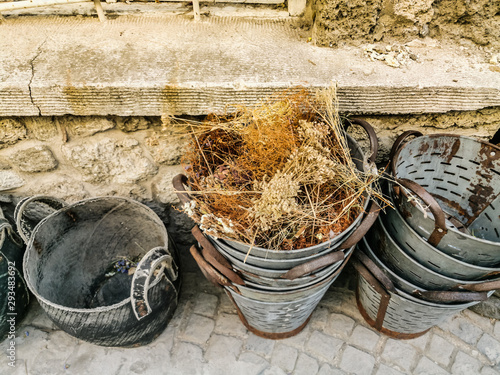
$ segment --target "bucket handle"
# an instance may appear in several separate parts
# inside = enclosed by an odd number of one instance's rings
[[[201,252],[204,259],[218,271],[228,278],[233,283],[239,285],[245,285],[244,281],[232,268],[231,263],[218,252],[210,241],[206,238],[197,225],[192,228],[192,233],[197,240],[201,246],[202,250]]]
[[[26,245],[28,243],[32,234],[30,229],[23,225],[23,215],[29,204],[39,201],[47,204],[54,212],[62,208],[68,204],[62,200],[51,196],[37,195],[39,196],[28,197],[21,200],[16,206],[14,213],[14,218],[20,236]]]
[[[183,174],[178,174],[173,178],[172,183],[175,189],[177,195],[182,204],[188,204],[191,202],[191,198],[190,198],[188,193],[185,189],[184,184],[187,184],[188,180],[188,178]]]
[[[165,268],[171,281],[175,281],[178,276],[178,269],[173,258],[167,248],[159,246],[152,249],[147,253],[146,253],[137,266],[137,268],[133,275],[131,287],[131,301],[133,312],[138,321],[150,314],[152,310],[149,304],[148,297],[148,289],[155,270],[161,263],[165,262],[168,264]]]
[[[325,255],[292,268],[280,277],[292,280],[330,265],[345,258],[344,257],[344,253],[338,250],[347,249],[357,244],[363,237],[371,227],[377,218],[380,211],[380,207],[373,199],[370,204],[370,208],[367,215],[365,216],[360,224],[340,246],[337,251],[329,253]]]
[[[199,251],[195,245],[191,245],[190,252],[199,267],[206,279],[214,285],[219,287],[224,286],[232,287],[232,283],[222,274],[215,269],[212,265],[207,262],[203,256]]]
[[[443,211],[440,206],[432,195],[425,190],[422,186],[417,183],[413,181],[408,179],[403,178],[401,179],[395,179],[396,183],[399,184],[415,193],[426,205],[428,205],[434,217],[435,226],[433,231],[429,237],[427,241],[430,245],[436,247],[444,236],[445,236],[448,230],[446,226],[445,215]],[[400,193],[408,198],[407,194],[402,191]]]
[[[372,126],[366,121],[359,118],[354,118],[349,120],[349,124],[345,128],[347,129],[348,126],[353,124],[361,126],[365,130],[368,135],[370,143],[371,154],[368,160],[370,163],[374,164],[377,156],[378,150],[378,139],[374,130]]]
[[[421,132],[413,130],[409,130],[404,132],[397,138],[392,147],[389,156],[389,161],[393,175],[396,176],[396,172],[395,157],[396,155],[399,151],[403,143],[408,137],[412,136],[419,137],[424,135]]]

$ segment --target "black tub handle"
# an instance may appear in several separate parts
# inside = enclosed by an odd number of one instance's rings
[[[146,253],[137,266],[137,268],[133,275],[131,289],[131,301],[134,314],[139,321],[152,312],[147,298],[149,286],[155,270],[161,263],[165,262],[168,264],[165,268],[169,276],[171,281],[175,281],[178,276],[178,269],[173,258],[168,250],[164,247],[156,247]]]
[[[20,236],[27,245],[31,237],[32,231],[27,227],[23,223],[23,219],[24,213],[29,205],[35,202],[41,202],[47,204],[54,212],[62,208],[67,205],[65,201],[51,196],[38,195],[38,196],[29,197],[25,198],[18,203],[15,209],[14,215],[14,219],[16,222],[17,229]],[[50,213],[46,215],[47,217]]]
[[[355,118],[348,120],[349,122],[345,128],[347,129],[348,126],[353,124],[361,126],[366,132],[368,136],[370,143],[371,156],[367,159],[370,163],[374,164],[378,153],[378,139],[374,130],[372,126],[366,121],[359,118]]]

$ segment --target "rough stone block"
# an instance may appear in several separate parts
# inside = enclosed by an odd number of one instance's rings
[[[16,120],[9,118],[0,119],[0,149],[4,148],[11,145],[15,144],[21,140],[25,139],[27,135],[27,131],[23,124]]]
[[[127,117],[125,118],[121,117],[117,117],[116,120],[117,127],[121,130],[125,132],[133,132],[148,129],[151,125],[150,121],[144,117]]]
[[[319,366],[317,360],[303,353],[300,353],[298,357],[294,372],[294,375],[314,375],[318,372],[319,368]]]
[[[115,124],[112,120],[105,117],[93,116],[86,116],[82,117],[78,116],[64,116],[57,119],[60,126],[68,131],[70,135],[80,137],[88,137],[98,133],[106,131],[114,128]]]
[[[331,362],[337,355],[339,351],[343,344],[343,341],[336,338],[330,336],[318,331],[314,331],[311,336],[306,345],[306,350],[315,357],[321,359]]]
[[[500,364],[500,342],[488,334],[484,334],[479,341],[477,345],[477,349],[482,353],[490,360],[497,364]]]
[[[145,139],[144,143],[151,154],[155,163],[162,165],[176,165],[180,163],[182,155],[186,146],[187,139],[177,135],[166,135],[156,133]]]
[[[14,189],[22,186],[26,183],[25,182],[16,172],[9,170],[0,170],[0,191]]]
[[[358,375],[371,374],[375,364],[375,358],[371,355],[348,345],[344,352],[340,364],[340,368],[348,373],[352,373]]]
[[[22,121],[27,129],[30,138],[34,138],[41,141],[45,141],[50,140],[58,136],[59,132],[56,124],[51,117],[35,117],[31,116],[22,118]]]
[[[449,365],[454,349],[454,345],[447,340],[438,335],[434,335],[431,340],[429,348],[427,352],[427,356],[432,360],[436,362],[441,366],[446,367]]]
[[[478,374],[481,367],[482,363],[476,359],[461,351],[459,351],[456,356],[453,364],[451,370],[452,374],[457,375],[463,375]]]
[[[17,151],[15,154],[11,155],[10,160],[17,168],[23,172],[33,173],[50,171],[58,167],[58,163],[50,149],[46,146],[37,146],[26,149]]]
[[[177,374],[199,374],[203,373],[204,363],[203,356],[203,352],[201,348],[195,345],[188,343],[181,342],[173,351],[172,356],[172,373]]]
[[[413,347],[408,344],[398,340],[390,339],[386,342],[385,347],[382,353],[382,359],[391,363],[408,372],[411,367],[417,356],[417,352]]]
[[[158,175],[152,182],[152,188],[154,199],[166,204],[177,204],[180,202],[175,192],[172,184],[172,180],[177,174],[182,173],[182,168],[179,166],[175,166],[171,167],[164,167],[160,168]]]
[[[381,364],[378,369],[376,373],[376,375],[403,375],[403,373],[397,370],[387,366],[383,364]]]
[[[355,345],[361,348],[365,349],[369,351],[373,351],[378,343],[380,336],[372,330],[362,326],[356,326],[351,336],[350,341]]]
[[[157,168],[144,154],[136,139],[127,139],[122,141],[118,141],[110,138],[105,138],[98,141],[94,140],[86,140],[73,144],[67,144],[62,147],[63,154],[72,165],[82,173],[85,180],[95,183],[99,183],[114,182],[120,184],[134,183],[145,179],[156,174]]]

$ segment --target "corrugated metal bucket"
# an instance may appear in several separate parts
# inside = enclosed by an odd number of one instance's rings
[[[415,182],[425,189],[422,194],[429,193],[436,199],[438,204],[434,212],[428,212],[423,208],[427,205],[421,202],[417,204],[414,199],[409,199],[410,193],[394,184],[398,207],[408,223],[418,234],[427,238],[430,244],[449,254],[477,265],[492,266],[500,263],[500,186],[500,148],[490,143],[467,137],[447,134],[442,134],[423,136],[418,132],[409,131],[402,134],[395,142],[392,152],[392,174],[398,179],[406,179]],[[418,136],[402,146],[403,141],[411,135]],[[440,217],[436,218],[436,212]]]
[[[103,197],[84,200],[55,210],[40,221],[32,230],[25,233],[29,239],[24,260],[24,271],[27,284],[43,308],[56,325],[71,335],[98,345],[111,346],[135,346],[149,343],[160,334],[167,325],[177,305],[179,281],[174,260],[175,254],[163,223],[151,209],[131,199],[115,197]],[[37,196],[29,201],[22,201],[23,207],[17,211],[18,216],[24,216],[24,212],[37,203]]]
[[[432,327],[439,324],[455,314],[486,299],[491,292],[478,292],[474,293],[460,292],[461,296],[457,298],[452,302],[446,300],[444,304],[442,299],[438,297],[439,302],[434,302],[417,298],[396,287],[381,269],[359,250],[356,253],[358,259],[353,259],[353,264],[358,272],[358,284],[356,292],[357,307],[367,323],[379,331],[391,337],[402,339],[410,339],[418,337],[424,334]],[[433,298],[432,291],[426,298]]]
[[[290,269],[316,256],[325,255],[330,252],[341,248],[341,246],[360,224],[365,212],[369,211],[370,199],[366,196],[363,203],[363,212],[357,216],[350,226],[341,233],[329,240],[319,244],[305,248],[288,250],[272,250],[259,247],[228,239],[224,239],[220,242],[217,240],[214,241],[216,247],[228,250],[233,257],[242,260],[246,259],[245,263],[260,267],[272,269]],[[350,136],[346,135],[353,162],[360,171],[371,171],[376,170],[375,161],[378,150],[378,141],[375,133],[372,127],[366,121],[359,119],[352,119],[350,123],[359,125],[365,129],[369,137],[371,149],[371,156],[367,159],[364,155],[360,145]],[[188,193],[184,187],[184,183],[188,182],[186,177],[182,175],[178,175],[173,180],[173,184],[182,203],[189,203],[190,199]]]
[[[320,280],[310,285],[288,290],[284,289],[277,291],[264,290],[244,285],[236,285],[210,265],[196,247],[192,245],[191,253],[207,279],[216,285],[222,286],[238,311],[239,318],[248,330],[261,337],[272,339],[283,339],[297,334],[306,326],[312,313],[328,288],[336,279],[352,254],[352,249],[341,266],[326,278]]]

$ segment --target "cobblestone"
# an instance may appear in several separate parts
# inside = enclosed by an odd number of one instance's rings
[[[332,361],[337,355],[339,350],[343,344],[343,341],[332,337],[318,331],[314,331],[311,336],[305,348],[314,356],[320,359],[328,361]]]
[[[375,364],[375,360],[373,356],[359,350],[353,347],[349,346],[344,350],[340,364],[340,368],[348,373],[352,373],[358,375],[370,374],[373,369]]]
[[[434,335],[431,340],[427,355],[430,359],[436,362],[440,365],[444,367],[448,366],[451,360],[451,356],[454,350],[454,346],[446,340],[438,335]]]
[[[353,333],[352,333],[350,341],[355,345],[369,351],[373,351],[375,348],[380,338],[380,336],[372,330],[362,326],[357,325],[354,329]]]
[[[452,375],[464,375],[477,374],[482,366],[481,362],[474,358],[460,351],[459,351],[456,356],[454,363],[451,369]]]
[[[189,286],[189,290],[182,294],[178,309],[166,329],[151,344],[131,349],[101,347],[80,341],[55,327],[35,301],[23,323],[17,328],[16,349],[16,368],[3,367],[5,358],[0,357],[0,372],[4,375],[87,375],[104,374],[123,375],[133,374],[206,375],[301,375],[344,375],[351,374],[370,375],[433,374],[500,375],[500,325],[469,311],[459,314],[422,336],[411,340],[399,340],[385,336],[367,325],[358,313],[354,313],[349,301],[354,302],[351,290],[336,288],[330,289],[328,300],[320,305],[302,332],[290,338],[279,340],[266,339],[249,332],[240,321],[229,299],[222,290],[211,287],[197,271],[188,275],[197,278],[184,284]],[[7,340],[0,349],[5,353]]]
[[[293,373],[295,375],[314,375],[318,373],[319,367],[317,360],[301,352],[298,357],[295,369]]]
[[[386,343],[385,347],[382,353],[382,359],[399,367],[404,371],[408,372],[417,356],[417,352],[413,347],[406,343],[393,339],[389,339]]]

